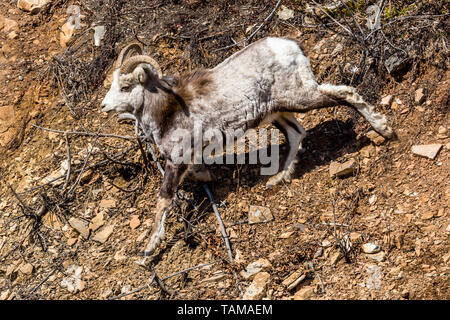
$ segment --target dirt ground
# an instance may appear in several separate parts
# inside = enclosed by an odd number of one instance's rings
[[[450,299],[450,214],[449,153],[450,147],[448,105],[450,82],[448,67],[448,8],[444,2],[405,2],[406,12],[384,18],[383,24],[397,20],[363,45],[344,32],[322,13],[315,19],[309,17],[303,1],[286,1],[270,16],[278,1],[116,1],[102,1],[102,9],[93,1],[54,0],[35,15],[17,9],[16,1],[2,1],[0,15],[17,22],[16,36],[0,26],[0,299],[239,299],[253,281],[241,273],[252,262],[265,258],[264,271],[270,274],[261,298],[272,299]],[[100,101],[107,91],[103,82],[120,48],[132,41],[141,40],[146,51],[160,62],[165,74],[177,74],[200,67],[212,67],[239,49],[239,44],[257,31],[248,43],[269,35],[295,38],[310,60],[318,81],[352,85],[390,119],[399,138],[378,144],[366,136],[371,127],[352,110],[344,107],[317,110],[296,116],[308,131],[292,182],[268,189],[264,186],[268,177],[259,175],[260,165],[215,165],[211,168],[216,180],[210,185],[230,239],[235,261],[230,264],[215,215],[200,185],[190,181],[184,182],[181,188],[198,209],[182,205],[173,209],[166,222],[166,239],[151,260],[157,275],[165,280],[167,291],[154,283],[146,287],[154,272],[138,264],[152,223],[161,177],[154,163],[146,174],[142,155],[135,139],[94,136],[104,132],[133,138],[134,128],[130,122],[121,123],[101,112]],[[77,4],[84,15],[67,48],[61,46],[61,29],[70,17],[66,9]],[[390,75],[383,64],[397,46],[406,49],[411,58],[400,74]],[[329,172],[330,164],[354,159],[358,167],[352,175],[342,178],[331,178]],[[249,206],[261,206],[271,209],[273,221],[248,225]],[[412,145],[443,145],[434,160],[412,153]],[[102,46],[93,46],[92,22],[105,25],[108,30]],[[73,217],[88,224],[86,235],[73,227]],[[50,132],[35,126],[65,131],[90,132],[92,136]],[[364,253],[364,244],[376,243],[379,253]],[[286,7],[295,15],[286,20],[278,13]],[[293,274],[293,280],[305,275],[294,287],[286,279]],[[393,95],[392,103],[381,105],[381,99]],[[344,20],[357,31],[357,26],[348,15]],[[416,102],[418,89],[423,89],[424,98]],[[355,16],[364,29],[364,14]],[[96,237],[102,231],[108,234],[103,242]],[[72,174],[65,180],[69,160]],[[403,18],[428,14],[425,18]],[[180,274],[172,274],[205,264]],[[193,227],[187,229],[186,218]]]

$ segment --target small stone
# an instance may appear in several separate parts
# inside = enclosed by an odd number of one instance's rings
[[[314,288],[311,286],[307,286],[309,287],[305,287],[296,292],[294,296],[294,300],[308,300],[311,298],[314,293]]]
[[[272,264],[266,259],[262,258],[251,263],[247,266],[245,271],[241,271],[241,275],[244,279],[248,280],[249,279],[254,275],[262,271],[266,271],[272,268]]]
[[[76,29],[75,21],[70,20],[64,24],[61,28],[60,37],[60,45],[62,48],[66,48],[68,44],[72,39],[74,33]]]
[[[418,104],[422,104],[425,100],[426,96],[425,98],[424,90],[423,88],[419,88],[419,89],[415,91],[415,103]]]
[[[367,138],[368,138],[376,145],[381,145],[385,140],[386,139],[379,134],[373,130],[371,130],[366,133]]]
[[[393,95],[388,95],[384,97],[383,97],[380,103],[381,106],[390,106],[392,102],[393,98]]]
[[[350,241],[353,243],[360,243],[362,241],[362,237],[361,233],[355,232],[351,232],[350,235]]]
[[[5,18],[7,17],[0,16],[0,31],[5,31],[3,32],[8,33],[12,31],[16,31],[17,29],[17,22],[11,19]]]
[[[138,215],[133,215],[132,218],[129,223],[130,226],[133,230],[139,227],[141,223],[141,222]]]
[[[89,227],[89,223],[86,221],[85,220],[73,217],[70,220],[69,218],[69,223],[77,232],[81,234],[84,239],[87,239],[89,236],[90,232]]]
[[[253,281],[249,287],[246,290],[243,296],[243,300],[259,300],[263,298],[265,296],[267,288],[269,277],[270,279],[270,274],[266,272],[262,272],[257,274],[256,274]]]
[[[288,20],[294,17],[294,11],[290,9],[283,5],[282,4],[280,11],[279,10],[278,15],[279,19],[284,20]]]
[[[366,256],[371,259],[376,260],[374,261],[380,262],[384,261],[385,257],[385,252],[381,251],[380,252],[373,254],[367,254]]]
[[[23,264],[19,269],[23,274],[31,275],[33,272],[33,265],[29,264],[31,263],[25,263],[27,264]]]
[[[32,13],[30,14],[35,14],[39,12],[44,6],[52,0],[18,0],[17,5],[18,8],[25,11]]]
[[[9,39],[12,40],[16,39],[18,36],[17,32],[15,31],[13,31],[9,33],[8,36]]]
[[[433,218],[434,216],[434,212],[432,211],[428,211],[424,213],[423,213],[421,217],[422,220],[428,220]]]
[[[323,248],[321,247],[320,246],[316,252],[315,251],[314,258],[318,258],[322,256],[323,252]]]
[[[442,147],[442,144],[430,144],[428,145],[416,145],[412,146],[412,152],[417,155],[424,157],[426,157],[433,160],[436,156]]]
[[[261,223],[268,222],[274,219],[269,208],[260,206],[255,206],[251,205],[249,208],[248,218],[249,222],[249,224]]]
[[[102,41],[105,35],[106,29],[105,31],[105,26],[98,26],[94,27],[94,43],[97,47],[101,45],[101,39]]]
[[[342,256],[340,252],[337,252],[333,254],[330,259],[330,265],[334,265],[338,263]]]
[[[68,246],[72,246],[77,242],[78,238],[70,238],[67,240],[67,244]]]
[[[2,291],[0,295],[0,301],[2,301],[7,300],[10,294],[10,290],[8,289],[9,290]]]
[[[111,225],[104,228],[100,231],[95,234],[93,238],[93,240],[101,243],[105,243],[114,230],[114,226]]]
[[[342,177],[347,176],[353,174],[356,168],[356,160],[352,159],[345,162],[346,163],[332,162],[329,167],[329,171],[330,177]]]
[[[97,230],[102,226],[103,226],[105,222],[104,219],[104,213],[102,212],[98,212],[96,216],[91,220],[89,227],[93,232]]]
[[[100,207],[106,209],[115,208],[116,206],[116,201],[113,199],[105,199],[100,201]]]
[[[369,145],[363,148],[359,151],[360,155],[365,158],[370,158],[376,155],[376,151],[374,146],[373,145]]]
[[[373,254],[379,252],[380,252],[381,249],[377,244],[373,243],[366,243],[362,245],[362,249],[364,253]]]
[[[437,138],[440,139],[446,139],[448,136],[448,129],[446,127],[442,126],[441,125],[438,129],[438,133]]]
[[[332,245],[330,241],[328,240],[323,240],[321,244],[323,246],[321,247],[327,248],[331,246]]]
[[[287,239],[293,235],[295,233],[292,231],[288,232],[286,232],[282,233],[279,237],[281,239]]]

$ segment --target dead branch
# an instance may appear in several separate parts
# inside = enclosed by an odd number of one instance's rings
[[[56,133],[68,135],[79,135],[83,136],[100,137],[104,137],[117,138],[127,140],[133,140],[136,138],[129,136],[125,136],[112,134],[104,133],[94,133],[78,131],[65,131],[54,129],[42,127],[34,124],[32,124],[32,126],[37,128],[43,130]]]

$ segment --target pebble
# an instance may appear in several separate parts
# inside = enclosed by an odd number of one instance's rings
[[[434,216],[434,212],[432,211],[428,211],[424,213],[423,213],[421,217],[422,220],[428,220],[433,218]]]
[[[393,98],[393,95],[388,95],[384,97],[383,97],[380,103],[381,106],[390,106],[392,102]]]
[[[442,147],[442,144],[430,144],[428,145],[416,145],[412,146],[412,152],[417,155],[424,157],[426,157],[433,160],[436,156]]]
[[[81,234],[83,238],[87,239],[89,236],[90,232],[89,227],[89,223],[85,220],[73,217],[70,220],[69,218],[69,223],[77,232]]]
[[[425,98],[426,97],[424,93],[424,89],[423,88],[419,88],[419,89],[415,91],[415,103],[418,104],[422,104],[424,102]]]
[[[249,279],[256,274],[262,271],[266,271],[272,268],[272,264],[266,259],[265,258],[261,258],[256,261],[253,262],[248,265],[245,270],[240,273],[243,278],[247,280]]]
[[[288,20],[294,17],[294,11],[290,9],[283,5],[282,4],[280,11],[279,9],[278,15],[279,19],[284,20]]]
[[[373,130],[370,130],[365,134],[368,139],[372,141],[375,145],[380,145],[384,143],[385,142],[385,138]]]
[[[2,291],[0,295],[0,301],[2,301],[7,300],[10,294],[10,290],[8,289],[9,290]]]
[[[294,300],[308,300],[311,298],[314,293],[314,289],[312,286],[308,286],[308,287],[303,288],[296,292],[294,296]]]
[[[141,222],[138,215],[133,215],[132,218],[129,223],[130,226],[133,230],[139,227],[141,223]]]
[[[105,243],[114,230],[114,226],[111,225],[104,228],[100,231],[95,234],[93,238],[93,240],[101,243]]]
[[[259,300],[263,298],[265,296],[269,279],[270,278],[270,274],[266,272],[263,272],[256,274],[253,281],[249,287],[246,290],[243,296],[243,300]]]
[[[340,252],[337,252],[333,254],[330,259],[330,264],[333,265],[337,264],[337,263],[341,258],[342,256]]]
[[[19,270],[24,274],[30,275],[32,274],[34,269],[33,267],[34,266],[29,263],[27,263],[20,266]]]
[[[385,257],[385,253],[382,251],[380,251],[380,252],[372,254],[367,254],[366,256],[371,259],[376,260],[374,261],[380,262],[384,261]]]
[[[89,228],[93,231],[99,230],[98,229],[102,226],[103,226],[105,222],[104,219],[104,214],[103,212],[99,212],[91,221]]]
[[[381,248],[377,244],[373,243],[366,243],[362,245],[362,248],[364,253],[373,254],[379,252],[380,252]]]
[[[347,176],[353,174],[356,168],[356,160],[355,162],[354,158],[343,163],[336,162],[334,161],[330,164],[329,169],[330,178],[331,177],[342,177]]]
[[[113,199],[102,199],[100,203],[100,207],[103,208],[108,209],[116,207],[116,201]]]
[[[249,208],[248,219],[250,224],[262,223],[271,221],[273,220],[273,216],[269,208],[260,206],[256,206],[252,205]]]

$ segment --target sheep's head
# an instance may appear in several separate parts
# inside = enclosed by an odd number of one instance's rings
[[[157,83],[162,76],[161,69],[156,61],[150,57],[145,55],[139,54],[131,57],[127,59],[122,63],[123,57],[123,50],[116,64],[116,70],[114,71],[112,84],[108,92],[102,102],[102,111],[107,112],[112,111],[134,113],[143,105],[144,97],[144,91],[151,81]],[[139,50],[135,50],[140,53]]]

